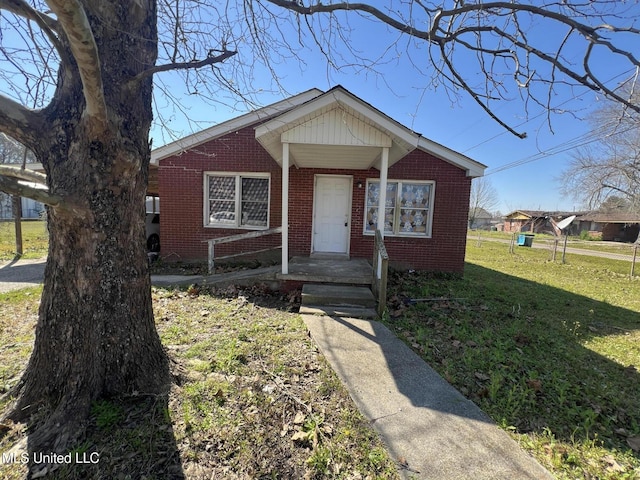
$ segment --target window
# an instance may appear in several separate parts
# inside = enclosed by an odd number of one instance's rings
[[[268,175],[262,174],[246,174],[206,173],[205,178],[205,226],[236,228],[259,229],[268,227],[269,199],[269,187],[270,179]]]
[[[434,182],[414,181],[394,181],[387,181],[386,201],[385,206],[384,231],[386,235],[431,236],[431,218],[434,187]],[[377,227],[379,212],[380,180],[368,180],[367,184],[364,233],[373,234]]]

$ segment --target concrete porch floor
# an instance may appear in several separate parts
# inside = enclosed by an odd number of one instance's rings
[[[257,282],[286,281],[297,281],[313,283],[341,284],[371,286],[373,270],[367,260],[362,258],[350,259],[345,257],[331,256],[314,256],[310,257],[293,257],[289,263],[289,274],[282,275],[280,265],[205,276],[152,275],[152,282],[156,285],[162,286],[198,283],[218,286],[232,284],[238,284],[245,285]]]
[[[351,258],[332,256],[313,256],[309,257],[293,257],[289,263],[289,273],[285,275],[279,273],[275,274],[277,279],[311,282],[348,284],[357,285],[371,285],[372,277],[372,268],[366,259],[358,258]]]

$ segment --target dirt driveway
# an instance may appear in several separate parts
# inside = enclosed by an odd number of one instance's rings
[[[21,259],[16,261],[4,262],[0,262],[0,293],[27,287],[39,285],[43,282],[46,258],[30,260]]]

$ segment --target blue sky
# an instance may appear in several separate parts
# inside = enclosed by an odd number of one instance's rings
[[[299,55],[303,63],[295,59],[274,62],[274,70],[280,86],[292,95],[315,87],[325,90],[339,84],[401,123],[428,138],[466,155],[488,166],[488,177],[498,192],[500,202],[497,209],[504,213],[519,209],[563,210],[571,211],[583,207],[578,200],[563,195],[558,177],[566,167],[574,143],[585,139],[590,127],[587,120],[591,109],[601,103],[602,98],[592,92],[559,87],[551,100],[551,105],[563,107],[570,112],[552,116],[550,129],[544,110],[531,105],[528,122],[516,90],[509,94],[514,100],[497,102],[495,112],[508,123],[529,134],[525,140],[517,138],[493,120],[464,93],[457,99],[451,99],[442,87],[436,88],[412,66],[423,54],[418,46],[403,44],[404,49],[393,49],[385,59],[385,64],[376,66],[377,74],[364,70],[350,69],[328,72],[325,58],[314,49],[303,49]],[[367,20],[351,19],[353,47],[377,55],[376,51],[382,52],[398,35]],[[189,109],[190,119],[202,121],[197,129],[226,120],[245,112],[222,105],[213,108],[202,104],[197,98],[183,97],[183,106]],[[252,88],[257,89],[264,85],[265,93],[255,97],[260,104],[265,105],[281,99],[281,94],[267,93],[275,83],[272,74],[254,66],[254,77],[250,80]],[[554,30],[548,26],[532,25],[530,40],[553,52],[557,41],[565,34],[564,29]],[[597,65],[602,68],[602,79],[619,79],[620,70],[613,63],[600,61]],[[186,134],[195,129],[182,124],[178,118],[172,126]],[[155,147],[164,144],[157,130],[153,132]],[[519,166],[492,173],[515,162],[524,162]],[[639,57],[638,45],[629,43]],[[479,76],[478,72],[468,72],[471,78]],[[411,49],[412,61],[405,55]],[[246,53],[240,49],[239,58]],[[575,60],[580,58],[577,49]]]
[[[271,70],[259,58],[242,22],[228,26],[240,40],[230,47],[238,49],[238,54],[222,66],[239,91],[253,91],[251,107],[227,91],[211,103],[188,93],[184,83],[176,73],[162,73],[157,76],[179,100],[179,108],[162,98],[160,89],[156,89],[156,110],[177,136],[183,136],[240,115],[257,106],[263,106],[312,88],[327,90],[339,84],[399,122],[428,138],[466,155],[488,166],[487,173],[500,198],[498,208],[503,214],[518,209],[573,210],[583,207],[578,200],[562,195],[559,179],[571,155],[571,146],[584,140],[590,128],[589,112],[603,102],[600,96],[584,89],[571,89],[558,85],[549,102],[568,111],[553,116],[549,126],[544,110],[529,102],[529,120],[525,121],[524,105],[517,88],[510,88],[507,94],[508,100],[494,103],[494,112],[510,125],[529,134],[525,140],[518,139],[493,120],[465,93],[456,98],[450,98],[439,77],[430,78],[427,57],[428,50],[424,44],[408,40],[377,21],[350,14],[347,21],[339,21],[351,29],[348,40],[335,34],[335,25],[327,25],[317,16],[311,21],[324,27],[320,36],[331,37],[335,57],[343,56],[348,64],[350,60],[346,44],[363,55],[381,60],[372,68],[343,68],[338,71],[328,70],[326,59],[313,45],[308,36],[302,38],[280,17],[276,26],[282,36],[271,41],[268,35],[275,33],[274,25],[263,27],[274,31],[264,33],[263,44],[271,58]],[[551,55],[567,30],[535,20],[528,25],[527,40]],[[626,64],[599,57],[594,65],[602,79],[614,84],[633,73]],[[473,56],[457,50],[457,62],[470,82],[482,83],[486,77],[471,67]],[[623,8],[628,18],[640,18],[640,3],[633,1],[606,4],[615,8]],[[580,62],[582,53],[577,43],[569,40],[563,53],[567,61]],[[151,133],[154,147],[159,147],[173,139],[156,124]],[[620,45],[640,57],[640,42],[632,36],[621,39]],[[218,31],[228,27],[213,16],[210,25]],[[12,32],[6,28],[4,42],[10,42]],[[539,64],[537,72],[544,76],[549,73]],[[500,169],[515,163],[523,163],[512,168]],[[293,51],[286,51],[287,43]],[[407,2],[393,5],[411,5]]]

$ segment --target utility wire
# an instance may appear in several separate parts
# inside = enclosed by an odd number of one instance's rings
[[[465,154],[470,151],[491,141],[509,132],[505,130],[464,150],[461,153]],[[584,90],[583,92],[568,99],[555,106],[552,110],[555,110],[570,102],[579,98],[591,92],[590,90]],[[518,124],[513,127],[514,130],[548,113],[548,110],[543,110],[538,114]],[[621,77],[626,76],[633,72],[634,68],[614,76],[604,83],[609,83]],[[458,135],[461,135],[465,132],[462,132]]]
[[[549,149],[510,163],[488,170],[484,176],[491,175],[497,173],[561,153],[593,143],[600,141],[603,136],[611,133],[610,128],[618,124],[617,120],[608,124],[604,125],[593,131],[588,132],[572,139],[557,145]],[[626,129],[614,132],[612,135],[618,135],[626,133],[637,128],[636,126],[631,126]]]

